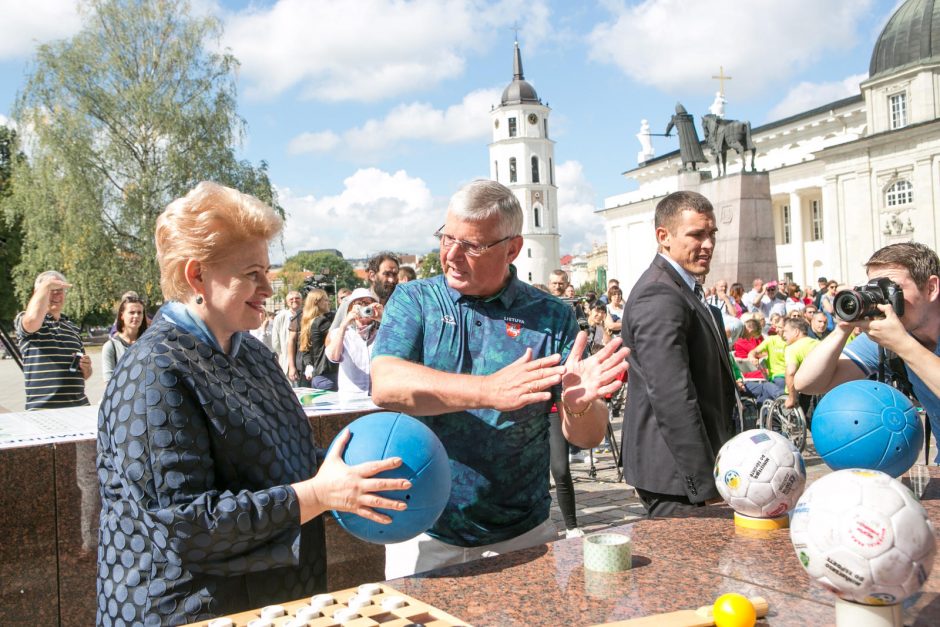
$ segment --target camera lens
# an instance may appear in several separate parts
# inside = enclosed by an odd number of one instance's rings
[[[864,305],[861,301],[859,293],[852,290],[847,290],[837,294],[833,301],[833,307],[835,312],[842,320],[851,322],[863,318]]]

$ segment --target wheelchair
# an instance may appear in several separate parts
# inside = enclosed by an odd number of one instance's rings
[[[807,418],[801,403],[791,409],[784,407],[788,396],[784,394],[772,400],[764,401],[759,410],[758,423],[760,427],[780,433],[789,439],[800,452],[804,451],[807,440]]]
[[[732,431],[735,436],[744,431],[752,429],[759,428],[760,405],[754,398],[742,395],[740,398],[743,411],[743,415],[741,415],[737,406],[734,406],[732,420]]]

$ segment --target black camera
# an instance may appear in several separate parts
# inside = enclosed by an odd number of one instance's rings
[[[882,313],[876,306],[890,304],[897,315],[902,316],[904,312],[904,305],[903,292],[901,287],[888,278],[882,277],[850,290],[842,290],[835,295],[833,302],[833,307],[837,316],[843,320],[849,322],[873,318],[882,317]]]
[[[299,290],[303,299],[306,299],[307,294],[313,289],[321,289],[331,296],[334,294],[334,285],[327,276],[320,274],[315,274],[306,278]]]

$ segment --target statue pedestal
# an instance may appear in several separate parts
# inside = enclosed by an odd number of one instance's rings
[[[702,172],[696,171],[679,170],[677,173],[678,191],[698,191],[703,181]]]
[[[721,278],[731,283],[739,280],[748,291],[754,278],[760,277],[766,281],[777,278],[776,248],[768,173],[733,174],[715,179],[700,178],[698,184],[693,186],[693,176],[696,172],[679,174],[679,188],[701,193],[711,201],[715,209],[718,231],[715,251],[706,285],[710,285]]]

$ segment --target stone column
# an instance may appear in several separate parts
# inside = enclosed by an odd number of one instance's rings
[[[791,245],[792,256],[793,278],[800,285],[804,285],[809,281],[805,275],[805,261],[804,240],[803,213],[802,199],[798,192],[790,192],[790,199]]]
[[[840,244],[840,221],[838,179],[834,176],[827,176],[822,191],[821,209],[823,213],[823,237],[825,253],[821,270],[821,274],[831,279],[844,280],[840,277],[845,277]],[[816,277],[812,277],[814,281]]]

